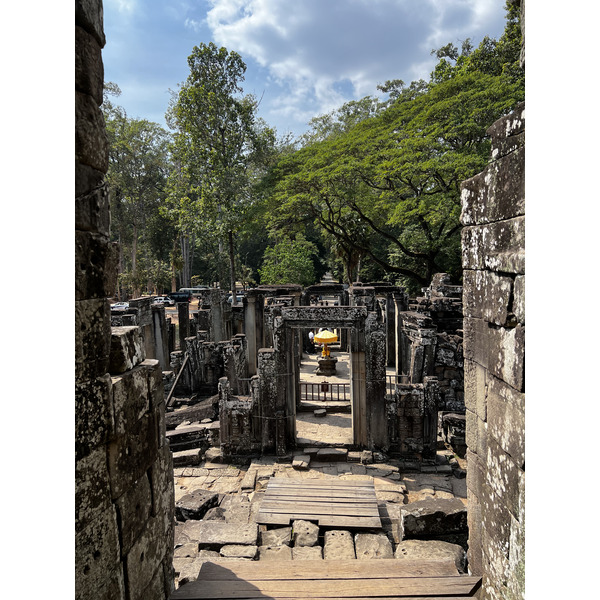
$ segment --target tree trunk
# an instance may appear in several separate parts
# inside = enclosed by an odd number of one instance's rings
[[[137,279],[137,225],[135,222],[133,225],[132,256],[132,283],[133,297],[137,298],[141,296],[141,292]]]
[[[237,306],[236,289],[235,262],[234,251],[233,236],[233,232],[230,230],[228,233],[229,255],[230,269],[230,276],[232,299],[232,306]]]
[[[182,273],[182,287],[190,287],[190,278],[189,241],[189,237],[186,235],[181,235],[181,247],[183,268]]]

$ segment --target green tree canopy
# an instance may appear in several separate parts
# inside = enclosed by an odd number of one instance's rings
[[[195,46],[188,60],[190,74],[174,97],[167,114],[168,125],[175,130],[172,151],[176,166],[170,179],[170,205],[183,231],[198,231],[206,235],[208,228],[222,240],[226,238],[229,255],[231,289],[235,290],[235,259],[234,236],[244,224],[252,199],[250,191],[253,177],[252,165],[268,154],[268,145],[273,136],[273,131],[255,118],[257,102],[252,95],[241,95],[246,66],[239,54],[218,47],[212,43]]]
[[[315,274],[314,259],[318,254],[317,246],[305,238],[300,232],[294,239],[287,237],[283,238],[273,246],[266,249],[263,264],[259,271],[262,284],[285,284],[294,283],[307,286],[315,283]]]

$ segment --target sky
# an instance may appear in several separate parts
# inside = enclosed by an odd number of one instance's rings
[[[189,75],[187,60],[194,46],[212,41],[240,54],[247,66],[243,89],[260,99],[259,115],[281,135],[288,133],[299,135],[308,129],[311,118],[331,111],[346,102],[370,95],[380,95],[376,86],[390,79],[401,79],[407,83],[422,78],[427,80],[436,60],[430,51],[451,42],[458,46],[469,37],[476,46],[487,35],[499,39],[505,26],[504,0],[104,0],[104,28],[107,42],[102,52],[106,80],[118,84],[123,94],[113,101],[124,107],[129,117],[147,119],[165,126],[164,116],[171,94]]]

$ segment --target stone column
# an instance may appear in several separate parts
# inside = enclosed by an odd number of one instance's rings
[[[462,233],[464,335],[464,369],[467,457],[468,462],[467,483],[469,542],[468,559],[471,572],[482,575],[482,599],[524,596],[524,559],[525,403],[524,390],[525,332],[524,289],[525,275],[525,138],[525,117],[523,103],[512,113],[496,122],[488,129],[492,142],[492,160],[482,173],[464,182],[461,190],[462,208],[461,221],[464,226]]]
[[[179,348],[183,353],[186,348],[186,344],[185,340],[189,335],[189,306],[188,302],[179,302],[175,305],[177,306],[179,326]]]
[[[387,417],[385,407],[386,361],[386,338],[382,324],[377,322],[374,313],[369,313],[365,324],[365,344],[366,348],[365,361],[366,368],[365,372],[366,378],[366,409],[369,435],[368,439],[369,449],[374,450],[378,449],[386,451],[388,446]]]
[[[395,304],[392,292],[386,294],[385,300],[386,304],[385,322],[386,324],[386,366],[393,367],[396,365],[395,358],[396,329],[395,328],[396,324],[395,317]]]
[[[249,376],[255,375],[257,371],[257,351],[256,318],[256,303],[257,299],[250,289],[246,298],[247,301],[245,305],[244,323],[247,346],[248,368]]]

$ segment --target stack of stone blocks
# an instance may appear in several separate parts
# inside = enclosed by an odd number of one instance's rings
[[[469,512],[469,562],[472,573],[483,575],[482,599],[524,598],[524,481],[525,477],[524,436],[525,403],[524,396],[525,322],[524,299],[525,268],[524,249],[525,221],[524,154],[525,117],[523,103],[512,113],[496,122],[488,131],[492,140],[492,160],[482,173],[464,182],[462,186],[462,220],[463,226],[465,398],[467,423],[467,477]]]
[[[75,596],[77,600],[165,600],[173,588],[173,474],[169,449],[165,442],[162,376],[158,360],[146,360],[144,340],[138,327],[122,327],[111,340],[111,318],[108,298],[116,288],[118,249],[110,243],[109,232],[110,219],[108,193],[104,178],[108,168],[108,143],[102,114],[103,72],[101,50],[105,43],[102,3],[98,0],[76,0],[75,42],[76,176],[75,207],[75,509]]]

